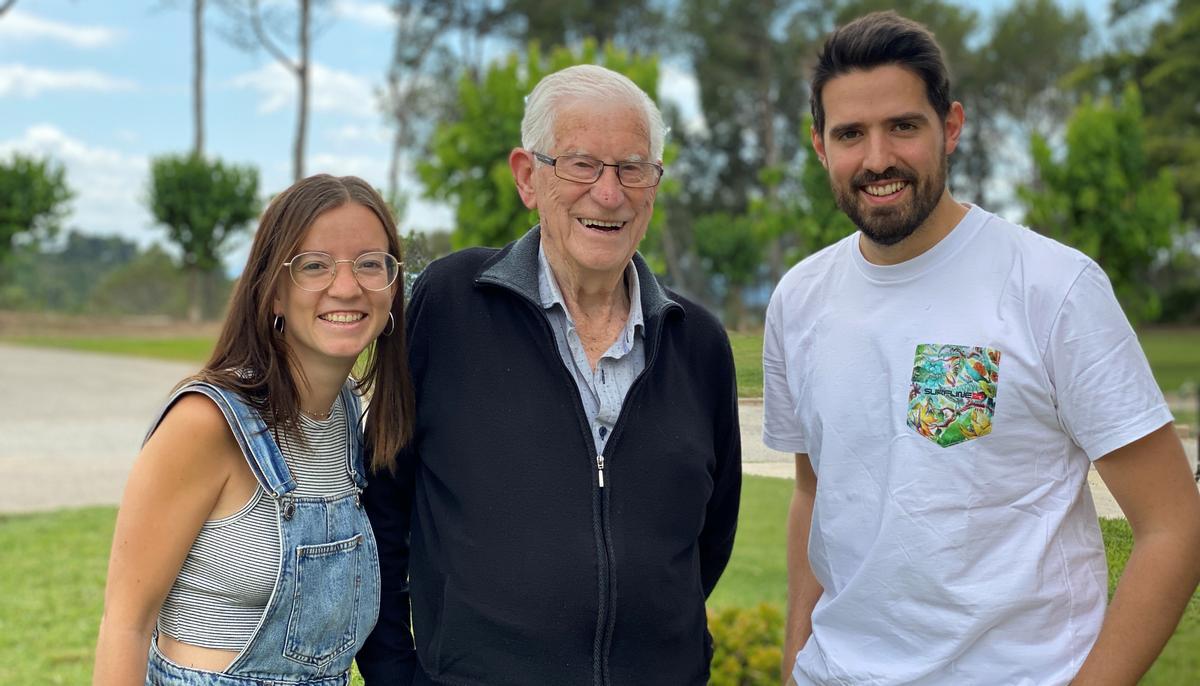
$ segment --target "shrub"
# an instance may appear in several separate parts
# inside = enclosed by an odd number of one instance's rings
[[[708,623],[714,644],[714,653],[711,667],[710,686],[777,686],[779,679],[784,623],[783,612],[775,604],[761,603],[751,608],[729,607],[718,610],[708,609]]]

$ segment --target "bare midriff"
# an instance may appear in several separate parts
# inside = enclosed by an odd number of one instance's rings
[[[159,632],[157,645],[160,652],[172,662],[184,667],[223,673],[233,662],[240,652],[236,651],[201,647],[184,643]]]

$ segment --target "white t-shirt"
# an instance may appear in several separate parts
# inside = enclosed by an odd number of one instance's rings
[[[804,260],[783,277],[768,307],[764,345],[764,442],[776,451],[807,453],[819,480],[808,547],[811,566],[824,591],[812,615],[813,633],[795,662],[797,684],[1046,685],[1069,683],[1097,637],[1106,604],[1106,563],[1097,518],[1086,480],[1089,463],[1172,420],[1148,364],[1101,268],[1081,253],[973,206],[951,234],[922,255],[896,266],[873,265],[862,256],[857,233]]]

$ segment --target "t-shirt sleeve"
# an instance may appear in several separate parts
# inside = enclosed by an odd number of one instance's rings
[[[782,288],[778,288],[773,295],[769,304],[765,320],[763,356],[763,442],[769,448],[783,452],[808,453],[807,443],[800,424],[795,397],[788,381],[788,359],[784,345],[785,326],[783,317]]]
[[[1135,334],[1116,299],[1107,276],[1097,264],[1089,261],[1069,290],[1051,329],[1045,356],[1046,367],[1055,390],[1059,418],[1065,430],[1093,461],[1144,436],[1171,421],[1172,417]]]

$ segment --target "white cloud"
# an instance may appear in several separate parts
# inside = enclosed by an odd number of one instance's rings
[[[20,64],[0,64],[0,97],[14,97],[31,98],[36,97],[47,91],[79,91],[114,92],[135,90],[136,85],[132,80],[114,77],[91,69],[60,71],[27,66]]]
[[[116,150],[91,145],[70,136],[51,124],[38,124],[28,128],[17,138],[0,141],[0,157],[7,157],[15,152],[50,157],[63,164],[67,175],[67,183],[75,195],[71,203],[71,213],[65,222],[66,226],[95,234],[116,234],[146,244],[157,238],[150,230],[154,223],[144,204],[148,165],[145,157],[126,154]]]
[[[310,65],[310,106],[313,111],[335,112],[351,116],[373,118],[378,117],[378,108],[373,86],[367,79],[348,72],[328,68],[315,62]],[[297,85],[294,75],[277,62],[273,62],[253,71],[236,76],[229,82],[233,87],[257,91],[261,98],[258,108],[260,114],[272,113],[291,105],[296,99]]]
[[[107,27],[68,24],[41,18],[14,8],[0,22],[0,41],[7,42],[12,41],[35,42],[46,40],[64,43],[79,48],[94,48],[103,47],[116,42],[121,36],[121,32]]]
[[[404,164],[401,177],[402,191],[409,195],[405,216],[400,218],[399,230],[403,233],[411,230],[422,231],[449,229],[455,225],[453,208],[442,202],[428,200],[421,196],[421,188],[409,164]],[[322,173],[359,176],[382,191],[386,190],[388,165],[385,151],[381,148],[379,157],[364,155],[341,155],[326,153],[311,155],[306,163],[306,174]]]
[[[338,0],[334,5],[333,9],[336,16],[354,21],[363,25],[374,28],[394,28],[396,21],[395,14],[386,4],[379,2],[363,2],[359,0]]]
[[[329,138],[342,143],[390,144],[393,135],[386,127],[379,126],[347,124],[328,132]]]
[[[352,175],[360,177],[377,187],[382,188],[386,185],[387,160],[381,157],[372,157],[364,155],[338,155],[327,153],[311,154],[306,162],[306,174],[325,173],[336,175]]]
[[[707,126],[699,104],[699,84],[694,74],[689,70],[669,64],[663,64],[659,75],[658,92],[660,103],[664,104],[669,101],[677,107],[680,113],[684,128],[690,132],[704,132]]]

